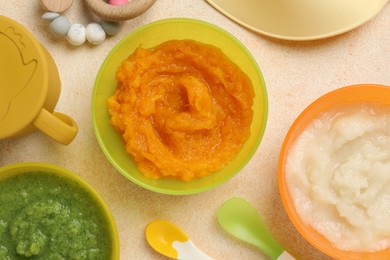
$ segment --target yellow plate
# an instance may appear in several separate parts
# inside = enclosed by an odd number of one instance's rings
[[[357,27],[370,20],[379,13],[389,0],[205,0],[212,6],[223,14],[239,24],[253,31],[272,37],[289,40],[311,40],[329,37],[349,31]]]

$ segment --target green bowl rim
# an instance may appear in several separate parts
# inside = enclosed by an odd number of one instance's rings
[[[221,28],[213,24],[201,20],[190,18],[167,18],[160,20],[154,21],[139,27],[126,35],[116,44],[106,57],[101,66],[96,77],[93,89],[91,102],[93,127],[95,134],[95,136],[100,146],[106,157],[110,162],[122,175],[136,184],[148,190],[163,194],[172,195],[188,195],[203,192],[214,188],[226,182],[243,169],[252,158],[259,146],[264,135],[268,118],[268,98],[265,81],[261,71],[255,59],[249,51],[238,39],[228,32]],[[116,51],[130,38],[137,34],[141,31],[150,27],[157,25],[169,23],[178,23],[176,22],[202,25],[223,34],[232,40],[245,53],[246,53],[257,73],[261,84],[261,92],[263,100],[263,105],[262,122],[256,142],[245,160],[241,161],[241,166],[230,174],[219,180],[209,185],[198,188],[183,190],[176,190],[161,188],[149,185],[139,181],[121,168],[112,157],[102,141],[96,121],[96,108],[94,100],[97,95],[98,83],[107,64]]]
[[[17,171],[19,172],[12,175],[35,171],[36,170],[22,170],[28,168],[34,168],[40,171],[48,172],[49,173],[59,175],[65,178],[75,181],[80,184],[82,188],[86,190],[98,203],[102,209],[110,227],[110,232],[112,236],[113,245],[112,249],[111,260],[119,260],[120,256],[120,241],[118,232],[115,220],[110,209],[107,204],[103,198],[95,189],[92,185],[88,183],[85,179],[71,171],[65,168],[52,164],[40,162],[19,162],[0,167],[0,174],[10,171]],[[2,180],[0,175],[0,181]]]

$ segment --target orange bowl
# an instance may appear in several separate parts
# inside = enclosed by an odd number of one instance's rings
[[[286,136],[281,149],[278,168],[278,178],[281,197],[286,211],[289,217],[296,228],[305,239],[315,247],[326,254],[337,259],[373,259],[377,260],[382,259],[390,259],[390,247],[381,251],[371,252],[358,252],[341,250],[336,247],[322,235],[309,225],[303,222],[298,213],[295,207],[289,191],[286,179],[285,168],[288,155],[290,148],[295,142],[297,138],[308,125],[323,112],[335,108],[342,109],[355,103],[368,102],[373,102],[385,105],[390,106],[390,87],[381,85],[367,84],[361,84],[341,88],[328,93],[316,100],[305,109],[297,118],[290,128]]]

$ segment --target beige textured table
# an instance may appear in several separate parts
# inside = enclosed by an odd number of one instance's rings
[[[80,47],[72,47],[64,40],[55,40],[47,30],[47,24],[39,18],[43,13],[37,0],[21,0],[9,1],[1,0],[0,5],[0,14],[16,20],[29,29],[52,55],[58,67],[62,82],[62,91],[57,110],[71,115],[78,123],[80,130],[75,140],[68,147],[58,144],[38,132],[16,139],[0,140],[0,166],[27,161],[37,161],[55,164],[66,168],[85,178],[105,199],[112,211],[118,227],[121,244],[121,259],[165,259],[150,248],[143,237],[146,224],[155,219],[164,219],[174,222],[188,234],[197,246],[216,259],[269,259],[254,247],[239,241],[225,233],[217,223],[216,213],[221,203],[233,196],[240,196],[251,202],[261,214],[271,233],[291,254],[300,259],[326,259],[326,257],[305,241],[294,228],[285,212],[279,195],[277,179],[277,167],[279,151],[285,135],[293,121],[306,106],[320,96],[336,88],[357,83],[374,83],[390,85],[390,7],[389,3],[375,19],[352,31],[329,39],[307,42],[291,42],[273,39],[253,33],[232,22],[201,0],[158,0],[146,13],[126,23],[119,35],[107,39],[102,45],[96,46],[85,44]],[[91,96],[95,77],[101,64],[114,45],[127,33],[144,24],[157,20],[172,17],[188,17],[200,19],[217,25],[235,35],[250,51],[260,66],[266,82],[269,101],[269,116],[265,135],[254,157],[238,175],[220,187],[201,194],[189,196],[171,196],[154,193],[132,183],[115,170],[103,154],[94,135],[91,119]],[[65,15],[74,22],[86,23],[93,18],[81,1],[75,1]]]

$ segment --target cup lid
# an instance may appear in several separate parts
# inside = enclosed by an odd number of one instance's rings
[[[48,73],[48,65],[45,59],[45,54],[42,46],[28,30],[17,22],[6,17],[0,15],[0,74],[0,138],[8,137],[26,128],[34,119],[42,107],[45,101],[49,78]]]

